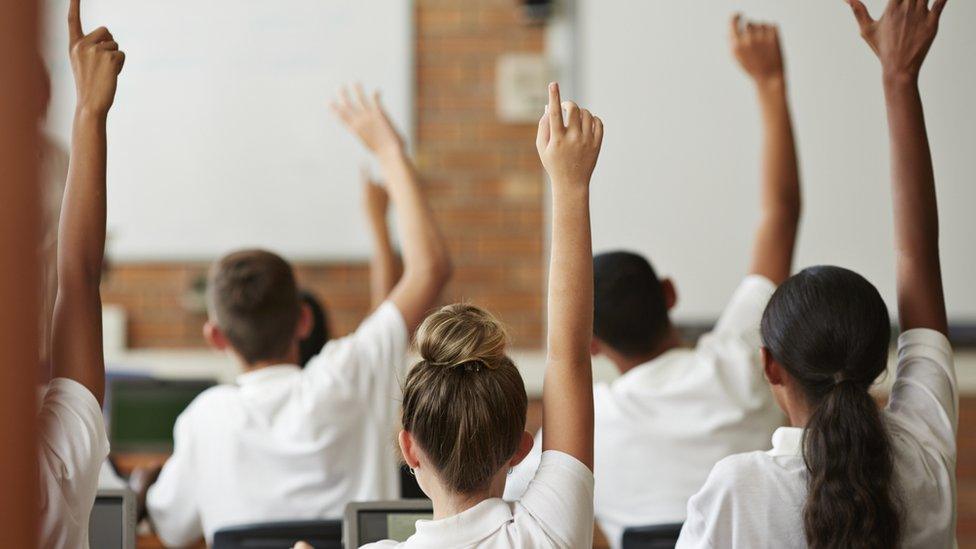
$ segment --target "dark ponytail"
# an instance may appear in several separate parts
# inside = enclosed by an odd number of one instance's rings
[[[811,412],[804,434],[803,454],[808,472],[808,493],[803,515],[807,543],[811,549],[837,548],[892,548],[900,545],[901,523],[893,487],[893,463],[890,442],[878,408],[867,389],[885,371],[890,337],[890,322],[886,306],[876,288],[857,273],[837,267],[813,267],[800,272],[781,285],[771,299],[763,316],[761,329],[764,347],[801,387]]]

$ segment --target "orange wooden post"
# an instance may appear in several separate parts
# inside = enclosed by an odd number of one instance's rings
[[[21,0],[0,0],[0,114],[0,440],[3,446],[0,468],[0,538],[4,547],[34,548],[38,542],[37,416],[36,403],[36,387],[39,353],[39,328],[40,274],[39,265],[40,193],[38,173],[38,119],[40,106],[37,74],[38,2]]]

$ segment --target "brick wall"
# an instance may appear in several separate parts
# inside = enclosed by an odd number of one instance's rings
[[[541,174],[533,146],[535,126],[502,124],[494,116],[494,72],[497,55],[508,52],[542,52],[543,30],[517,24],[514,0],[416,0],[416,158],[420,175],[449,242],[456,269],[455,278],[443,296],[445,301],[465,300],[491,309],[508,324],[518,346],[537,346],[542,338],[543,284],[543,192]],[[199,331],[205,316],[184,307],[184,295],[206,270],[205,264],[115,264],[103,287],[104,302],[124,306],[128,315],[128,340],[131,347],[191,347],[204,345]],[[298,265],[299,279],[326,301],[337,334],[352,330],[369,308],[366,264],[319,263]]]

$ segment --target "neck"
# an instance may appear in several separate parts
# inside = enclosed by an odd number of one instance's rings
[[[624,374],[636,367],[646,363],[660,356],[669,351],[683,346],[683,342],[675,328],[671,326],[666,336],[648,352],[640,355],[629,356],[610,350],[606,353],[609,359],[614,363],[620,374]]]
[[[424,481],[424,492],[431,498],[434,514],[433,519],[438,520],[457,515],[469,509],[486,500],[496,498],[502,498],[507,478],[507,467],[497,474],[487,489],[467,494],[458,494],[445,489],[438,478],[429,483]]]
[[[239,358],[239,362],[244,370],[249,372],[265,368],[270,366],[285,365],[297,365],[299,360],[299,350],[296,343],[291,350],[285,355],[281,357],[273,359],[256,361],[252,363],[248,363],[242,359]]]

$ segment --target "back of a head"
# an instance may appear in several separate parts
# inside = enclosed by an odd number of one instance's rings
[[[876,288],[859,275],[844,268],[825,266],[808,268],[784,282],[773,295],[763,315],[761,329],[764,346],[800,386],[811,411],[804,435],[804,457],[809,474],[807,499],[804,509],[804,525],[808,544],[812,549],[832,547],[876,548],[896,547],[900,538],[900,516],[892,487],[893,463],[889,439],[876,404],[868,391],[873,382],[885,371],[891,330],[887,308]]]
[[[493,477],[516,453],[525,426],[527,398],[522,378],[506,352],[507,336],[502,326],[488,313],[474,306],[457,304],[444,307],[429,316],[417,330],[417,347],[422,359],[411,371],[406,380],[403,397],[402,426],[414,437],[430,460],[446,487],[458,494],[469,494],[485,489]]]
[[[278,360],[286,356],[294,343],[301,307],[293,271],[288,262],[275,254],[261,250],[244,250],[229,254],[214,264],[209,275],[207,297],[210,316],[229,342],[247,363]]]
[[[630,252],[616,251],[596,255],[593,260],[594,284],[594,335],[617,351],[628,356],[640,356],[652,351],[667,334],[670,324],[667,305],[661,283],[649,262],[641,256]]]

